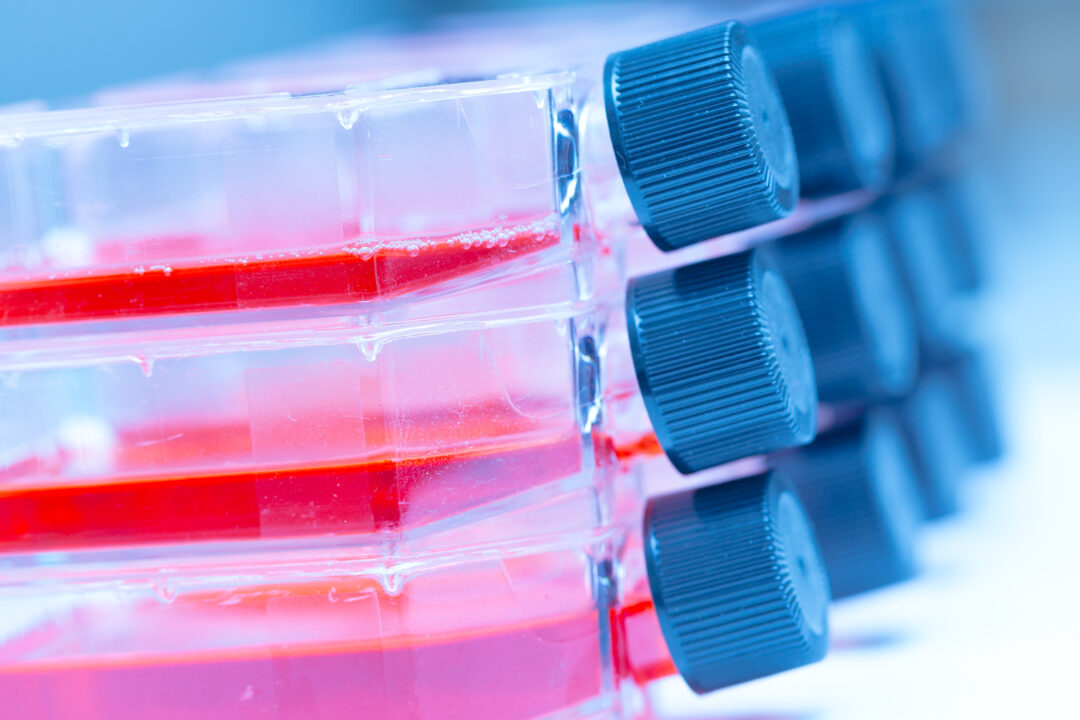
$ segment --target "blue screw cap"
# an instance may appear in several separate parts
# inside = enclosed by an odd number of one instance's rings
[[[948,29],[942,25],[945,21],[942,15],[932,12],[931,3],[906,0],[878,0],[850,5],[847,14],[859,27],[871,48],[882,82],[894,124],[897,169],[904,173],[914,170],[945,148],[956,134],[962,122],[962,108],[958,101],[958,77],[950,63],[952,50],[941,45],[948,39]]]
[[[780,273],[758,251],[749,251],[632,279],[628,285],[626,310],[629,339],[639,385],[657,438],[678,471],[688,474],[736,459],[809,442],[816,432],[817,395],[810,355],[798,312]]]
[[[743,24],[728,22],[608,56],[605,71],[605,98],[608,124],[622,178],[640,223],[658,247],[668,251],[784,217],[794,209],[800,191],[796,155],[786,112],[768,67]]]
[[[834,598],[842,598],[879,588],[911,578],[916,571],[915,542],[922,511],[911,456],[897,421],[889,411],[877,408],[850,425],[825,433],[809,446],[777,456],[773,461],[792,481],[814,526],[830,580]]]
[[[925,516],[930,519],[938,519],[954,514],[959,508],[963,477],[968,464],[967,439],[960,404],[954,389],[943,374],[935,370],[924,373],[913,393],[898,406],[905,437],[911,449]]]
[[[882,186],[889,178],[893,167],[894,133],[886,99],[869,50],[855,26],[834,10],[814,9],[773,18],[753,25],[752,30],[772,70],[788,113],[797,152],[803,196],[820,196]]]
[[[949,384],[957,401],[970,459],[976,463],[988,463],[1000,459],[1005,449],[990,375],[983,355],[975,350],[958,348],[949,354],[933,359],[933,370],[939,372]]]
[[[828,580],[810,523],[790,483],[777,472],[770,473],[651,499],[644,517],[645,552],[650,586],[660,625],[676,667],[693,690],[702,693],[806,665],[825,657],[828,637],[827,609],[830,601]]]
[[[891,196],[881,203],[880,209],[895,260],[900,270],[904,286],[913,308],[922,349],[926,352],[933,352],[935,348],[952,345],[959,333],[955,313],[961,294],[953,271],[950,234],[952,230],[939,198],[927,189],[921,188],[905,191]]]
[[[918,370],[918,339],[912,306],[895,263],[884,229],[874,215],[862,214],[822,224],[808,231],[779,240],[767,248],[787,282],[800,313],[813,360],[820,399],[834,402],[895,397],[912,389]]]
[[[973,293],[981,289],[987,282],[987,259],[985,255],[980,219],[982,215],[977,207],[978,203],[970,186],[971,179],[943,178],[932,184],[933,191],[941,204],[949,230],[947,250],[955,287],[961,292]]]

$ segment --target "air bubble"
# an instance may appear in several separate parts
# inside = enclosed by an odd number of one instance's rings
[[[420,250],[419,246],[415,243],[411,243],[406,247],[406,251],[410,257],[415,257],[419,255]]]
[[[119,128],[116,132],[118,142],[121,148],[127,148],[130,144],[130,130],[127,128]]]

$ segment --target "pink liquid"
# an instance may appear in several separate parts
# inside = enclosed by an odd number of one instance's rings
[[[118,606],[115,611],[127,613],[121,630],[100,629],[111,624],[87,610],[63,615],[10,644],[0,654],[0,695],[12,717],[85,719],[348,718],[527,718],[560,710],[599,696],[611,683],[629,680],[641,684],[675,673],[646,587],[637,588],[626,608],[598,609],[580,578],[582,567],[565,554],[450,572],[431,586],[389,597],[369,580],[342,577],[310,584],[254,587],[238,593],[185,594],[165,605],[151,601],[135,607]],[[435,588],[442,596],[426,596]]]
[[[396,598],[370,591],[347,579],[312,586],[256,589],[239,602],[222,606],[213,596],[179,597],[173,604],[136,610],[121,633],[133,648],[107,647],[125,644],[90,625],[91,617],[61,618],[22,641],[23,658],[2,660],[20,649],[18,642],[0,657],[0,697],[11,718],[144,719],[347,718],[528,718],[566,708],[601,694],[605,664],[601,624],[607,622],[568,575],[551,581],[551,602],[567,604],[564,613],[529,607],[504,586],[487,587],[480,603],[467,604],[448,586],[446,603],[418,607],[408,588]],[[500,577],[470,574],[467,579],[475,584],[500,582]]]

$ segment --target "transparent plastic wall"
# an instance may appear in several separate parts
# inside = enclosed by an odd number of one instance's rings
[[[278,329],[273,342],[247,335],[216,339],[214,353],[124,357],[3,371],[4,481],[0,549],[26,551],[94,545],[366,533],[416,527],[551,481],[591,481],[593,457],[587,417],[594,399],[580,395],[575,374],[575,332],[588,332],[589,317],[547,317],[505,325],[455,329],[372,344],[339,333],[290,338]],[[243,328],[247,334],[265,330],[259,325]]]
[[[600,363],[612,289],[620,284],[618,254],[601,247],[584,225],[577,181],[575,77],[567,73],[411,89],[11,116],[0,121],[3,194],[0,344],[0,695],[23,716],[141,717],[166,712],[189,717],[350,717],[358,706],[387,717],[578,716],[618,712],[611,619],[618,530],[613,524],[615,468],[602,428]]]
[[[309,96],[273,95],[241,99],[0,116],[0,286],[4,325],[112,318],[144,314],[231,310],[364,301],[394,296],[567,244],[559,205],[556,118],[573,100],[573,75],[555,74],[396,90],[348,91]]]
[[[352,717],[358,711],[388,717],[630,717],[636,685],[674,672],[645,578],[640,495],[618,471],[619,453],[606,424],[602,370],[630,362],[623,329],[611,349],[606,328],[622,328],[623,248],[597,230],[597,218],[627,219],[628,207],[608,208],[606,188],[620,184],[607,140],[588,141],[606,122],[590,81],[569,72],[438,84],[438,78],[387,77],[341,91],[0,117],[0,296],[0,403],[12,410],[0,416],[0,603],[0,692],[23,713],[135,718],[169,711],[184,717]],[[656,444],[643,413],[629,412],[619,428]],[[612,373],[617,392],[635,393],[625,367]]]
[[[620,716],[612,641],[613,579],[617,533],[600,528],[593,532],[563,532],[544,541],[508,542],[472,548],[448,558],[360,557],[346,550],[224,562],[204,561],[198,566],[110,581],[88,576],[50,584],[47,593],[30,582],[4,592],[4,662],[0,664],[0,684],[7,707],[18,709],[23,717],[73,716],[99,718],[164,716],[210,718],[299,717],[356,717],[357,708],[380,717],[439,718],[497,717],[502,718]]]

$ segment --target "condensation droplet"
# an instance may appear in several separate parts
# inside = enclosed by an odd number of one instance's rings
[[[132,360],[139,366],[140,370],[145,377],[149,378],[152,376],[154,364],[154,360],[144,356],[137,355],[132,357]]]
[[[345,130],[351,130],[359,118],[359,108],[338,108],[335,113],[339,123]]]
[[[152,581],[155,596],[159,602],[168,605],[173,604],[177,596],[177,590],[172,580],[166,578]]]
[[[357,339],[355,343],[362,354],[368,362],[375,362],[383,346],[383,342],[367,338]]]
[[[382,585],[387,594],[392,597],[396,597],[402,592],[404,583],[404,578],[402,574],[397,572],[392,572],[382,576],[381,575]]]

